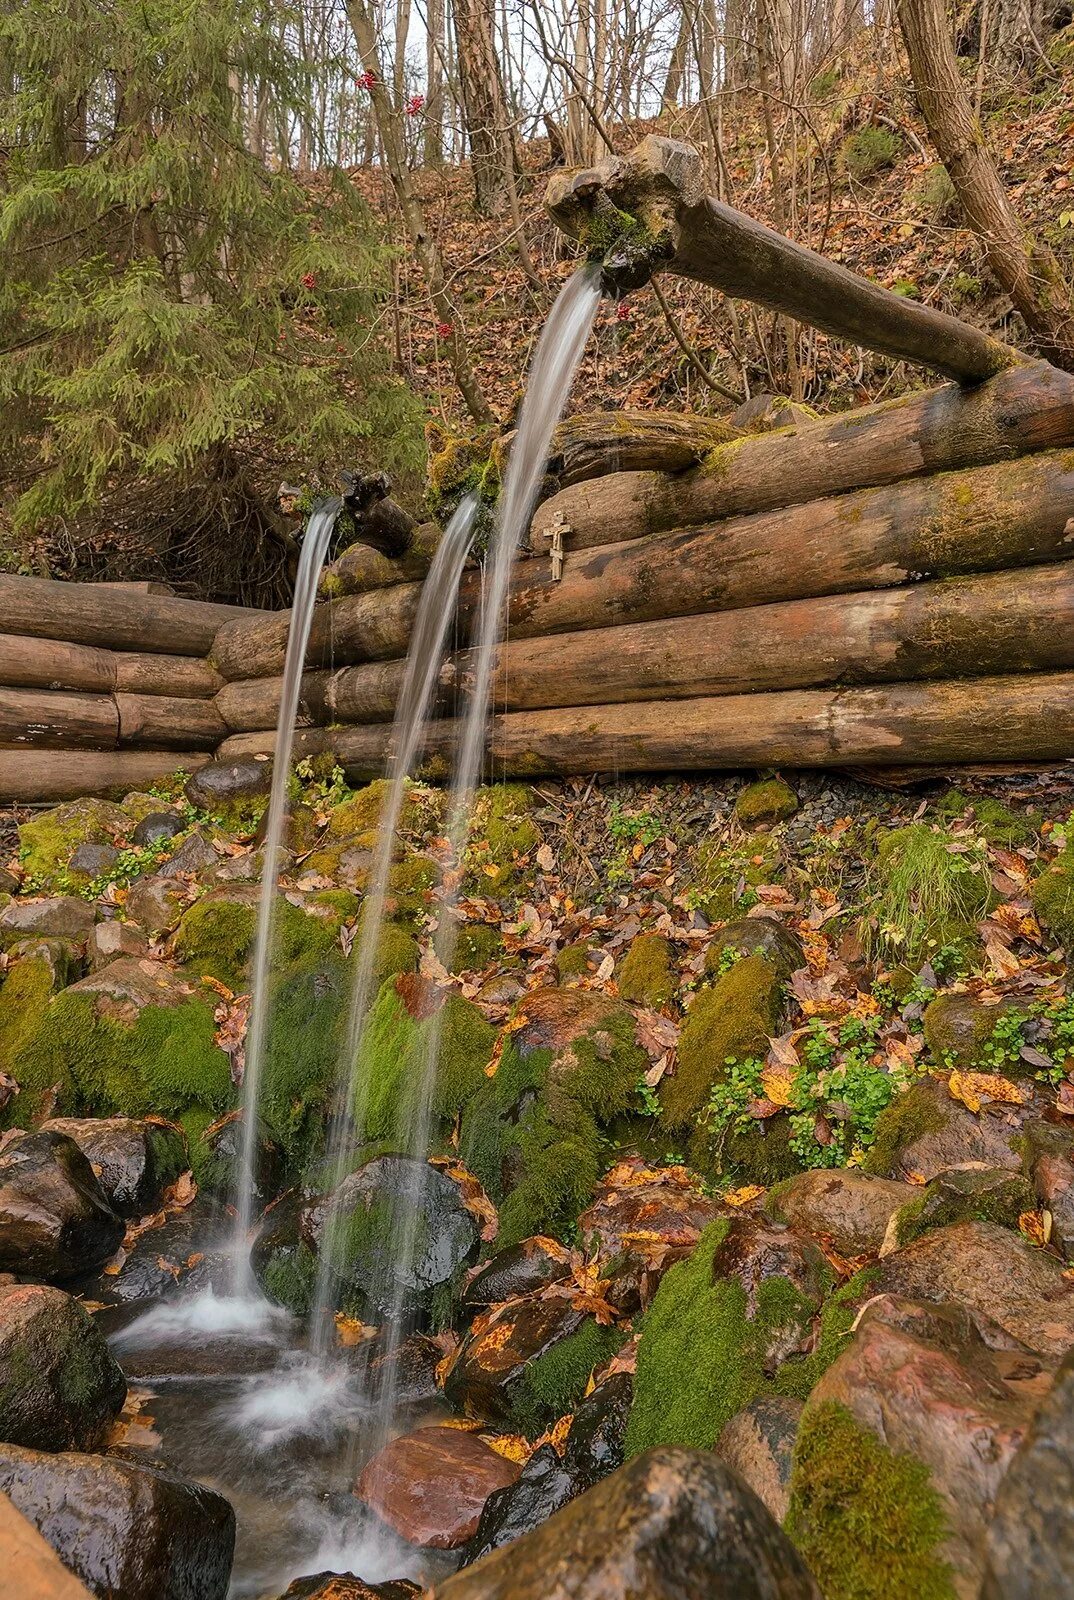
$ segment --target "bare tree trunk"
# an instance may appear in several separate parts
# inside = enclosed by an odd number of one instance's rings
[[[424,136],[424,158],[427,165],[438,166],[443,162],[444,105],[444,67],[442,54],[445,18],[444,0],[428,0],[426,19],[426,94]]]
[[[411,247],[422,268],[430,298],[442,328],[442,337],[461,394],[472,419],[482,427],[495,420],[472,367],[460,313],[446,286],[442,259],[435,239],[427,225],[422,202],[416,193],[407,160],[400,110],[394,104],[381,75],[373,18],[365,0],[347,0],[347,11],[364,68],[369,75],[369,94],[384,151],[385,161]]]
[[[1034,348],[1065,370],[1074,370],[1074,323],[1069,286],[1051,249],[1030,237],[1014,210],[972,108],[957,65],[942,0],[897,0],[897,12],[907,48],[916,95],[932,140],[949,173],[965,215],[982,240],[989,267],[1026,324]]]
[[[492,217],[506,215],[511,209],[511,195],[515,174],[515,155],[500,63],[494,46],[493,21],[487,0],[454,0],[453,7],[462,109],[468,135],[477,211],[480,215]]]
[[[670,108],[678,105],[682,93],[686,62],[691,36],[691,25],[688,5],[690,0],[681,0],[681,8],[679,26],[675,44],[670,56],[662,96],[664,106]]]

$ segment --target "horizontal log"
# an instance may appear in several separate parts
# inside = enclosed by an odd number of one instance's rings
[[[379,662],[372,662],[341,669],[329,677],[326,695],[329,717],[332,722],[357,723],[376,723],[393,720],[406,666],[404,658]]]
[[[1034,568],[925,583],[906,587],[805,600],[508,642],[499,648],[492,703],[508,711],[671,698],[702,697],[794,687],[954,677],[1074,668],[1074,560]],[[466,695],[472,686],[472,657],[460,656],[444,674]],[[350,720],[381,721],[373,714]]]
[[[733,515],[754,513],[937,472],[981,466],[1037,451],[1074,443],[1074,376],[1036,361],[1012,368],[970,391],[950,385],[715,447],[698,469],[670,478],[665,473],[625,472],[569,488],[545,502],[535,514],[529,540],[537,552],[547,551],[556,524],[568,550],[624,541]]]
[[[548,471],[563,487],[612,472],[637,470],[676,473],[698,464],[716,447],[738,437],[740,431],[724,419],[669,412],[626,410],[576,414],[560,423],[554,433]]]
[[[412,582],[315,606],[305,664],[311,668],[330,667],[334,661],[348,663],[389,658],[404,653],[417,608],[421,584]],[[290,611],[266,616],[233,620],[220,629],[209,656],[213,664],[226,680],[277,675],[283,672],[290,621]]]
[[[82,690],[107,694],[113,689],[115,681],[115,657],[112,651],[57,640],[33,639],[22,636],[3,634],[0,638],[0,683],[8,686],[60,690]]]
[[[116,693],[115,699],[119,720],[119,739],[121,744],[151,747],[157,749],[213,749],[226,735],[228,728],[212,700]]]
[[[0,693],[0,743],[38,748],[73,748],[106,749],[116,747],[119,730],[119,716],[113,696],[54,691],[1,688]]]
[[[115,690],[125,693],[152,695],[168,695],[191,699],[213,699],[224,681],[204,658],[144,653],[115,653]]]
[[[167,595],[145,594],[101,584],[84,584],[0,574],[0,614],[9,633],[123,650],[156,652],[167,655],[206,656],[218,631],[226,622],[253,614],[243,608],[206,603]]]
[[[425,577],[440,541],[442,531],[437,523],[429,522],[414,528],[410,545],[404,553],[392,559],[363,541],[354,543],[324,569],[319,584],[320,598],[338,598]]]
[[[1059,673],[838,689],[806,690],[509,714],[494,719],[489,758],[495,771],[515,775],[682,771],[761,766],[823,767],[849,765],[955,765],[966,762],[1063,759],[1074,747],[1074,673]]]
[[[229,731],[234,732],[274,729],[278,721],[284,681],[282,675],[264,678],[242,679],[223,684],[215,698],[215,705]],[[327,671],[305,673],[303,677],[298,717],[299,724],[329,720],[329,706],[326,693],[331,675]]]
[[[12,751],[0,749],[0,801],[8,803],[34,803],[55,802],[87,796],[120,797],[132,790],[141,789],[178,771],[193,772],[211,758],[204,752],[118,751]]]
[[[223,761],[232,761],[251,756],[271,756],[275,754],[277,734],[275,729],[236,733],[228,736],[217,748],[216,759]],[[333,749],[336,730],[332,728],[306,728],[295,730],[292,752],[293,762]],[[387,741],[389,729],[381,727],[375,731]]]

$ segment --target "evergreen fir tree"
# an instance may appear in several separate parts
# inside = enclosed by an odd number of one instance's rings
[[[380,226],[342,175],[326,175],[316,194],[247,150],[242,119],[243,86],[270,83],[280,122],[298,102],[302,70],[278,18],[250,0],[108,0],[35,0],[0,11],[0,455],[16,480],[13,520],[23,531],[60,513],[69,518],[123,479],[163,474],[188,482],[235,473],[238,458],[259,439],[313,473],[355,463],[400,470],[420,460],[422,420],[418,401],[391,374],[377,319],[390,285],[390,256]]]

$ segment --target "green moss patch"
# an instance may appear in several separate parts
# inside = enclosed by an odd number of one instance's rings
[[[659,1008],[671,1001],[678,989],[678,974],[674,957],[674,948],[670,940],[660,933],[639,934],[632,942],[620,969],[618,980],[619,995],[625,1000],[648,1007]]]
[[[862,1163],[862,1171],[879,1176],[897,1175],[898,1161],[901,1151],[925,1134],[941,1131],[947,1120],[927,1085],[923,1083],[911,1087],[882,1112],[877,1120],[873,1145]]]
[[[1040,921],[1062,944],[1067,950],[1074,950],[1074,842],[1068,842],[1052,864],[1034,880],[1031,890],[1032,905]]]
[[[242,897],[226,890],[211,892],[185,911],[174,936],[174,951],[196,976],[210,976],[236,991],[245,983],[256,934],[258,909],[256,896]],[[331,921],[307,914],[280,895],[274,907],[271,964],[283,966],[305,955],[314,955],[326,951],[333,942],[335,932]]]
[[[990,874],[985,848],[969,843],[962,853],[951,852],[949,836],[921,822],[882,834],[878,846],[873,914],[867,928],[869,944],[892,959],[913,967],[945,950],[964,952],[979,942],[976,926],[993,901]]]
[[[1038,811],[1017,813],[994,798],[986,796],[969,796],[957,789],[951,789],[942,798],[935,809],[940,821],[949,822],[961,818],[971,819],[974,829],[992,843],[1010,848],[1029,842],[1040,828],[1042,817]]]
[[[417,1019],[410,1014],[396,979],[385,981],[371,1010],[364,1035],[359,1078],[368,1085],[365,1133],[369,1139],[407,1148],[407,1135],[421,1115],[422,1072],[433,1029],[439,1029],[439,1047],[430,1104],[432,1154],[465,1106],[486,1083],[485,1068],[491,1059],[498,1031],[471,1002],[452,992],[444,1001],[442,1015]]]
[[[714,1260],[731,1227],[726,1218],[707,1226],[692,1256],[669,1269],[641,1323],[633,1405],[625,1439],[629,1456],[661,1444],[711,1449],[724,1424],[759,1395],[776,1394],[804,1398],[841,1352],[860,1305],[869,1292],[869,1273],[861,1272],[828,1297],[822,1309],[814,1347],[809,1355],[788,1357],[773,1374],[766,1369],[773,1338],[781,1332],[813,1326],[815,1305],[788,1279],[776,1275],[758,1284],[751,1313],[744,1287],[737,1278],[714,1279]]]
[[[135,820],[119,806],[106,800],[87,798],[63,804],[19,826],[19,857],[28,880],[42,887],[53,886],[64,879],[69,858],[79,846],[86,843],[112,844],[135,825]]]
[[[693,1001],[680,1037],[676,1075],[664,1080],[661,1089],[665,1128],[674,1131],[694,1129],[706,1106],[714,1082],[725,1073],[727,1062],[765,1055],[768,1039],[776,1030],[781,999],[781,985],[774,965],[760,954],[741,958],[709,989],[701,991]]]
[[[828,1402],[806,1411],[797,1437],[786,1528],[829,1600],[933,1600],[955,1600],[956,1592],[949,1566],[937,1553],[948,1529],[945,1510],[926,1466],[912,1457],[895,1454],[839,1404]]]
[[[798,798],[789,784],[779,777],[771,777],[746,786],[736,798],[734,809],[738,821],[745,827],[750,829],[782,822],[794,815],[798,808]]]
[[[542,838],[530,814],[537,803],[531,788],[523,784],[497,784],[480,790],[475,799],[470,828],[470,844],[467,855],[467,871],[479,893],[498,895],[518,890],[533,875],[532,857]]]
[[[574,1333],[554,1344],[540,1356],[526,1364],[512,1392],[511,1419],[514,1425],[529,1438],[535,1438],[561,1417],[572,1411],[583,1398],[592,1373],[612,1358],[624,1341],[624,1334],[616,1327],[602,1327],[594,1320],[588,1319]]]

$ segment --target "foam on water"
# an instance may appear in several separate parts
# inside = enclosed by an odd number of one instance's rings
[[[326,1443],[354,1429],[360,1422],[363,1410],[359,1391],[351,1373],[342,1363],[328,1364],[303,1352],[288,1352],[274,1371],[246,1379],[234,1405],[224,1417],[228,1425],[268,1446],[299,1439],[317,1440]]]
[[[256,1295],[219,1295],[209,1288],[189,1297],[157,1305],[113,1336],[112,1341],[117,1350],[146,1349],[184,1337],[206,1340],[240,1336],[244,1339],[279,1342],[286,1334],[292,1320],[281,1308]]]

